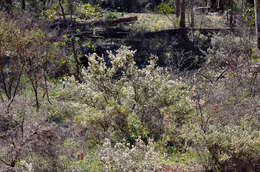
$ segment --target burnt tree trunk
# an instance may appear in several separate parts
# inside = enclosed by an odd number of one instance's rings
[[[180,0],[176,0],[175,4],[176,8],[176,17],[179,18],[180,14]]]
[[[8,13],[10,14],[12,9],[13,4],[12,0],[5,0],[3,6],[4,6],[4,10]]]
[[[230,22],[230,28],[233,29],[233,0],[230,0],[230,19],[229,24]]]
[[[194,19],[195,21],[194,16],[194,8],[193,10],[194,6],[194,0],[190,0],[192,1],[190,2],[191,4],[191,8],[190,6],[191,10],[190,8],[191,12],[191,27],[193,28],[195,23]]]
[[[26,4],[25,0],[21,0],[21,6],[22,10],[25,10],[26,6]]]
[[[186,19],[185,14],[185,0],[182,0],[181,3],[181,11],[180,22],[180,26],[181,28],[185,28],[186,27],[185,22],[185,17]]]
[[[228,6],[229,1],[228,3],[228,0],[211,0],[210,4],[211,6],[210,5],[211,10],[215,11],[222,10],[222,12],[225,8],[227,4]]]

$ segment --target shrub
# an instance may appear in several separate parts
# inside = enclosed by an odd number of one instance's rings
[[[138,138],[136,141],[136,145],[131,147],[130,144],[124,143],[126,142],[120,143],[116,143],[113,147],[110,140],[106,139],[99,154],[100,157],[103,161],[105,165],[105,169],[109,171],[120,171],[125,172],[129,171],[144,172],[150,172],[159,170],[163,161],[164,157],[159,153],[155,151],[155,146],[151,140],[149,140],[147,145],[140,139],[142,138]]]
[[[212,47],[207,51],[208,62],[197,74],[194,80],[196,96],[193,96],[197,114],[190,119],[190,124],[183,127],[183,136],[187,143],[192,143],[192,147],[196,149],[201,156],[202,162],[207,170],[220,171],[257,171],[257,165],[259,162],[259,124],[259,90],[258,84],[259,82],[257,67],[255,68],[252,61],[253,57],[252,49],[253,45],[251,41],[246,38],[239,38],[232,35],[215,35],[212,39]]]
[[[197,150],[201,157],[203,162],[206,169],[210,169],[216,171],[234,171],[238,170],[247,171],[252,171],[256,170],[259,162],[260,142],[259,121],[252,119],[243,118],[235,124],[229,124],[224,126],[220,124],[209,124],[206,128],[202,129],[199,122],[191,124],[184,132],[185,133],[183,136],[191,140],[197,146]]]
[[[164,69],[156,66],[156,58],[152,57],[149,65],[141,69],[136,66],[133,58],[134,52],[127,47],[123,47],[118,50],[115,56],[111,51],[109,54],[110,62],[106,62],[103,58],[94,54],[89,57],[89,68],[83,71],[82,83],[78,83],[73,77],[68,78],[64,83],[66,89],[60,89],[56,93],[56,102],[58,106],[63,105],[64,109],[60,112],[69,110],[75,114],[75,121],[86,127],[86,137],[100,141],[106,137],[116,142],[124,139],[133,144],[140,135],[145,141],[150,137],[156,141],[161,140],[163,136],[170,135],[176,135],[179,127],[181,126],[192,112],[192,108],[186,98],[192,92],[190,88],[180,81],[176,80],[172,80],[168,72]]]
[[[62,133],[56,125],[47,123],[44,116],[46,112],[42,110],[36,113],[34,108],[30,107],[31,105],[28,101],[24,100],[22,101],[17,98],[18,100],[15,101],[15,108],[10,109],[9,113],[5,113],[4,103],[0,104],[1,111],[0,112],[0,120],[1,118],[0,127],[0,168],[2,164],[11,168],[16,167],[24,167],[20,164],[26,164],[30,166],[34,169],[49,168],[55,169],[59,167],[59,163],[57,160],[60,146],[59,144],[62,139]]]
[[[38,110],[40,105],[39,101],[39,89],[42,88],[48,93],[46,81],[50,63],[54,63],[57,62],[57,52],[53,43],[49,42],[47,34],[40,30],[38,27],[34,26],[30,29],[26,28],[26,26],[20,26],[18,21],[11,19],[8,22],[4,19],[0,19],[0,42],[1,46],[0,51],[0,96],[7,101],[10,106],[14,99],[17,94],[22,92],[25,87],[30,84],[34,93],[36,106]]]
[[[105,165],[103,161],[102,162],[100,155],[99,157],[99,152],[91,152],[89,151],[85,157],[83,158],[85,159],[75,162],[73,162],[71,166],[70,170],[73,169],[77,169],[77,171],[87,171],[85,172],[94,171],[106,171],[105,169]]]
[[[208,60],[206,65],[201,69],[197,76],[196,84],[198,91],[197,91],[205,103],[206,108],[212,116],[221,119],[217,122],[228,122],[236,120],[242,117],[246,114],[253,116],[259,119],[259,111],[257,107],[259,99],[259,91],[260,89],[259,84],[260,80],[259,75],[259,64],[255,62],[254,51],[254,44],[246,37],[236,37],[232,35],[215,35],[212,39],[212,48],[208,49],[207,56]]]
[[[155,151],[156,145],[150,138],[147,144],[142,141],[141,137],[135,140],[136,144],[132,145],[124,140],[122,142],[112,143],[110,139],[105,139],[104,143],[96,147],[97,149],[93,151],[88,151],[83,159],[77,162],[73,162],[70,169],[75,169],[78,171],[120,171],[124,172],[133,171],[140,171],[144,172],[157,171],[161,168],[163,163],[166,159],[164,155],[159,152]]]

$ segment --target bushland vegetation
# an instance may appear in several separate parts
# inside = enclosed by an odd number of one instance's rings
[[[177,1],[138,1],[130,7],[125,6],[123,1],[84,1],[60,0],[46,1],[1,1],[0,26],[0,171],[135,171],[139,172],[162,171],[242,171],[255,172],[260,170],[260,74],[259,52],[257,45],[254,20],[253,5],[246,1],[242,1],[225,4],[219,9],[214,5],[206,7],[212,11],[217,10],[223,11],[208,14],[196,13],[186,12],[182,25],[176,11],[186,9],[197,9],[207,2],[201,1],[186,2],[179,10]],[[158,56],[151,54],[147,57],[136,56],[136,54],[148,50],[134,49],[123,42],[114,49],[97,46],[102,42],[110,41],[113,45],[128,31],[127,39],[135,38],[139,35],[162,34],[162,29],[173,29],[172,33],[185,34],[185,40],[194,46],[192,50],[186,51],[178,49],[166,52],[167,56]],[[129,11],[143,7],[143,14],[129,13]],[[165,22],[165,27],[158,26],[158,22]],[[208,26],[220,27],[206,30]],[[236,20],[238,16],[242,18],[240,22]],[[119,29],[121,37],[117,37]],[[154,41],[154,45],[161,44]],[[159,61],[164,61],[163,66]]]

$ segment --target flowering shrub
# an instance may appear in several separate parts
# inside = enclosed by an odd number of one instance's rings
[[[155,150],[156,145],[150,138],[147,144],[142,141],[141,137],[135,140],[136,144],[132,145],[125,141],[114,143],[112,143],[110,139],[105,139],[104,143],[96,148],[99,148],[94,151],[88,151],[84,159],[72,163],[69,170],[84,171],[104,171],[108,172],[117,171],[126,172],[130,171],[143,172],[157,171],[161,169],[164,162],[166,158],[162,153]]]
[[[94,54],[89,57],[89,68],[82,73],[82,83],[78,83],[73,77],[68,78],[64,83],[66,89],[60,89],[56,94],[57,105],[64,107],[60,113],[65,111],[69,111],[75,114],[75,121],[81,124],[87,128],[86,135],[89,138],[95,139],[98,141],[107,137],[114,141],[122,140],[124,137],[129,143],[133,144],[140,135],[146,141],[149,137],[155,139],[155,141],[161,139],[164,134],[176,134],[177,128],[184,123],[186,118],[191,114],[192,108],[186,99],[191,93],[191,89],[181,82],[177,80],[172,80],[170,74],[164,69],[156,66],[156,57],[152,57],[149,65],[141,69],[136,66],[133,57],[135,52],[126,47],[122,47],[114,54],[109,52],[110,61],[108,65],[103,58]]]
[[[130,148],[130,144],[122,143],[116,143],[113,147],[111,142],[109,139],[105,139],[102,149],[99,154],[100,158],[104,161],[105,165],[105,169],[109,171],[119,171],[126,172],[130,171],[143,172],[150,172],[159,170],[161,167],[160,162],[161,164],[164,157],[159,153],[155,151],[155,146],[151,140],[150,139],[147,145],[140,139],[142,138],[138,138],[136,141],[136,145],[131,147]]]

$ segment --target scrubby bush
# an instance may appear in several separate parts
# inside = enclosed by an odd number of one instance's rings
[[[86,135],[89,140],[94,140],[98,143],[107,137],[116,142],[125,139],[129,143],[134,144],[136,140],[140,135],[145,142],[148,138],[152,138],[157,141],[163,138],[175,138],[178,134],[178,129],[186,120],[192,112],[192,108],[186,98],[192,93],[191,88],[176,79],[174,81],[165,69],[156,66],[156,59],[152,58],[149,65],[141,69],[136,66],[133,57],[135,52],[126,47],[122,47],[117,51],[115,55],[111,52],[108,54],[111,61],[107,63],[103,58],[94,54],[89,57],[89,68],[83,71],[82,83],[78,83],[73,77],[68,78],[64,83],[66,89],[61,89],[56,92],[56,104],[63,107],[59,113],[62,114],[65,110],[75,114],[74,119],[77,122],[86,127]]]
[[[207,170],[220,171],[257,171],[259,160],[260,137],[259,128],[260,125],[259,118],[259,89],[258,85],[259,81],[259,70],[254,64],[253,45],[251,41],[246,38],[244,39],[236,37],[233,35],[215,35],[212,39],[212,47],[208,50],[207,55],[208,60],[204,67],[198,72],[192,83],[195,85],[195,95],[193,98],[197,114],[190,118],[190,124],[186,125],[182,128],[183,138],[192,145],[191,147],[196,150],[201,156],[202,163]]]
[[[244,65],[242,64],[246,62],[248,63],[253,57],[253,47],[255,47],[255,45],[253,41],[244,35],[244,37],[239,37],[233,34],[217,34],[212,36],[211,42],[211,46],[206,53],[207,58],[207,65],[210,66],[216,70],[219,69],[226,67],[233,68],[238,67],[238,65]]]
[[[238,170],[245,171],[252,171],[256,170],[259,162],[260,142],[259,121],[253,119],[249,119],[243,118],[235,124],[230,123],[230,124],[224,126],[220,124],[212,123],[208,124],[206,127],[202,128],[199,121],[193,122],[193,124],[189,125],[184,132],[184,136],[189,139],[191,139],[197,150],[201,156],[202,163],[204,163],[205,168],[209,170],[220,171],[234,171]]]
[[[26,23],[22,23],[25,25],[19,25],[20,20],[11,19],[8,21],[4,19],[0,19],[0,46],[1,44],[0,53],[0,97],[9,104],[9,107],[13,101],[15,97],[18,93],[21,94],[26,86],[30,85],[34,93],[35,101],[38,110],[40,106],[40,102],[39,93],[40,88],[44,89],[48,93],[46,82],[49,73],[51,73],[49,68],[50,64],[57,67],[56,64],[59,64],[57,59],[58,53],[53,43],[49,41],[47,34],[41,30],[38,26],[30,26],[31,28],[27,27]],[[25,21],[27,16],[23,16]]]
[[[220,118],[234,121],[242,117],[246,114],[253,116],[259,120],[259,116],[258,103],[260,94],[259,93],[259,84],[260,80],[259,75],[259,64],[254,54],[254,44],[247,37],[239,38],[232,35],[217,35],[212,38],[212,48],[209,49],[207,53],[207,63],[200,71],[197,78],[197,88],[201,91],[198,91],[204,101],[211,107],[207,107],[210,112],[214,114],[215,117],[220,117]]]
[[[0,170],[2,167],[17,168],[23,168],[25,169],[30,166],[31,169],[38,170],[51,168],[52,169],[58,169],[59,167],[58,157],[60,148],[60,143],[63,139],[61,130],[59,130],[57,125],[46,122],[46,111],[42,110],[36,113],[35,110],[32,106],[31,102],[24,99],[24,97],[18,97],[15,102],[15,108],[10,109],[8,113],[5,112],[6,110],[4,103],[0,104],[0,161]]]

